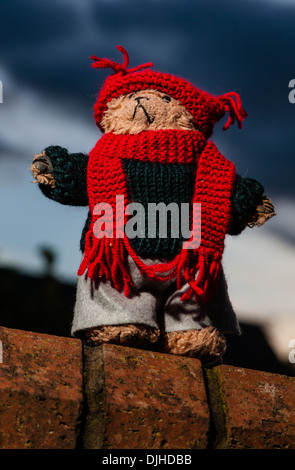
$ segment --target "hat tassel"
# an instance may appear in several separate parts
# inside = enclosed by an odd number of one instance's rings
[[[242,121],[247,117],[247,113],[243,108],[240,96],[234,92],[229,92],[219,97],[219,99],[224,105],[224,110],[230,114],[227,121],[223,127],[223,130],[227,130],[237,119],[238,126],[241,130],[242,126]]]

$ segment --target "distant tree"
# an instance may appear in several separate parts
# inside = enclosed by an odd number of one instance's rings
[[[44,277],[53,278],[55,277],[55,269],[57,257],[57,255],[54,249],[48,246],[40,246],[39,248],[39,252],[42,258],[43,262],[43,269]]]

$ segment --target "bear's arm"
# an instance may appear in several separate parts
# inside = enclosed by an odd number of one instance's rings
[[[233,213],[231,223],[228,232],[231,235],[238,235],[246,228],[255,215],[258,206],[263,203],[264,190],[263,186],[257,181],[251,178],[244,178],[238,175],[237,174],[234,191],[232,197],[232,203]]]
[[[48,185],[39,183],[39,186],[43,194],[47,197],[64,205],[81,206],[88,206],[87,188],[86,175],[88,159],[88,155],[81,153],[69,153],[66,149],[59,146],[51,146],[44,150],[45,154],[49,157],[53,168],[53,174],[55,182],[55,188]]]

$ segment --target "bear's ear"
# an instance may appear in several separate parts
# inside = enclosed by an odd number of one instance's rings
[[[222,106],[225,112],[229,112],[229,116],[227,121],[223,127],[223,130],[227,130],[237,119],[238,128],[242,128],[242,121],[247,117],[247,113],[243,108],[240,96],[234,92],[230,92],[225,94],[218,97],[218,99]]]
[[[99,58],[93,55],[92,54],[91,58],[94,62],[90,65],[94,68],[109,68],[113,69],[116,73],[120,73],[125,75],[126,73],[130,73],[149,67],[153,67],[153,63],[150,62],[145,64],[142,64],[136,67],[127,70],[129,63],[129,56],[126,50],[122,46],[118,45],[117,48],[124,56],[124,60],[123,65],[106,58]]]

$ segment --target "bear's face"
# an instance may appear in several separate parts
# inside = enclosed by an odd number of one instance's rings
[[[149,90],[139,91],[115,98],[108,102],[107,108],[100,124],[106,133],[111,132],[117,134],[136,134],[148,130],[171,129],[196,130],[193,117],[181,102],[157,90]]]

